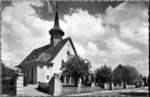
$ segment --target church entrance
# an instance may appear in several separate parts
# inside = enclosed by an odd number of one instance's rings
[[[32,67],[32,71],[30,72],[32,72],[31,77],[31,82],[33,85],[34,75],[34,69]]]

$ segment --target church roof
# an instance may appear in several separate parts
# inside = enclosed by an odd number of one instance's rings
[[[53,47],[52,45],[51,47],[51,44],[46,45],[39,48],[33,50],[22,62],[22,63],[17,66],[17,67],[25,65],[30,65],[31,63],[35,63],[36,62],[37,63],[42,61],[45,62],[50,62],[51,64],[51,62],[57,55],[61,50],[63,47],[67,42],[67,41],[71,41],[70,42],[73,48],[73,51],[74,49],[76,56],[77,54],[71,39],[69,36],[68,38],[61,40],[57,45]]]

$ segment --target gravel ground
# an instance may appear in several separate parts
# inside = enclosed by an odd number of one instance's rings
[[[28,86],[25,86],[24,89],[24,95],[27,96],[41,96],[45,97],[46,96],[50,96],[50,95],[43,92],[38,91],[37,89],[37,85],[32,85],[28,84]]]

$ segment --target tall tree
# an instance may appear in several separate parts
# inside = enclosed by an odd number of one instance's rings
[[[105,65],[101,67],[96,69],[95,71],[96,77],[96,82],[100,83],[101,82],[111,82],[112,80],[112,71],[111,67],[108,67]]]
[[[71,77],[74,77],[75,79],[75,86],[77,83],[78,79],[83,77],[84,76],[89,74],[90,72],[91,65],[90,62],[86,59],[81,58],[80,56],[76,56],[72,55],[72,56],[65,64],[65,69],[62,74],[63,75]]]
[[[2,76],[1,74],[2,78],[3,79],[8,78],[12,78],[15,74],[15,70],[10,68],[6,66],[2,63]]]
[[[136,68],[132,66],[126,65],[124,66],[120,64],[114,69],[113,74],[113,78],[114,82],[119,82],[117,83],[125,82],[130,83],[128,84],[133,83],[134,80],[139,77],[139,74]]]

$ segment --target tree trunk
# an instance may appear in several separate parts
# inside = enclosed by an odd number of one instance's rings
[[[78,82],[78,78],[76,77],[75,76],[75,81],[74,85],[77,86]]]

